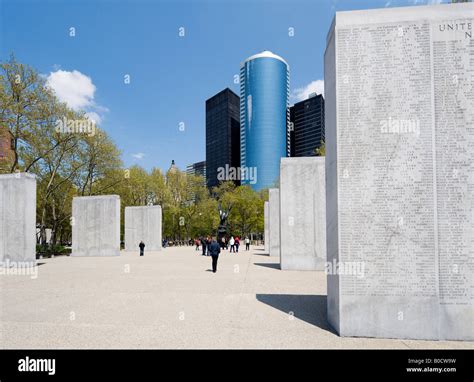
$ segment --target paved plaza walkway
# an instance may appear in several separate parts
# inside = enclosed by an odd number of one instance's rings
[[[278,269],[278,259],[265,256],[261,247],[248,252],[242,251],[236,255],[225,252],[220,255],[218,273],[212,274],[210,257],[203,257],[191,247],[179,247],[151,253],[147,252],[143,258],[136,253],[124,253],[118,258],[75,258],[66,256],[39,260],[38,277],[14,275],[0,275],[0,348],[402,348],[474,348],[474,342],[449,342],[354,338],[341,338],[334,333],[326,322],[326,280],[323,272],[282,271]]]

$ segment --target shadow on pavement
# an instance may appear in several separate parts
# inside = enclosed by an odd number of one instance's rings
[[[257,300],[283,312],[287,314],[293,312],[294,317],[337,335],[335,331],[330,326],[327,320],[327,295],[301,295],[279,294],[257,294],[256,296]]]
[[[280,270],[280,264],[278,263],[254,263],[254,265],[270,268]]]

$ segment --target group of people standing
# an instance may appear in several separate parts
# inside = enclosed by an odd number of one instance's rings
[[[230,253],[238,253],[240,244],[240,238],[237,236],[234,238],[232,235],[229,240],[225,240],[227,239],[224,237],[222,237],[221,242],[221,249],[229,249],[229,245],[230,247]]]
[[[230,245],[230,252],[238,253],[241,242],[239,237],[237,236],[234,238],[232,235],[228,241],[227,241],[225,237],[222,238],[222,242],[221,244],[222,248],[228,249]],[[244,240],[246,248],[246,251],[250,250],[250,239],[246,236]]]
[[[237,235],[235,238],[232,236],[228,239],[224,236],[220,239],[219,244],[221,250],[229,250],[229,253],[238,253],[241,242],[241,240]],[[208,237],[202,237],[198,239],[195,239],[195,248],[198,252],[202,247],[202,255],[206,257],[206,252],[208,248],[212,241],[212,239],[209,235]],[[246,248],[246,252],[250,250],[250,240],[247,236],[244,240]]]
[[[235,238],[232,235],[228,241],[224,235],[218,244],[216,237],[209,237],[202,237],[195,240],[196,251],[199,251],[200,247],[202,248],[202,256],[212,256],[212,270],[214,274],[217,270],[217,261],[221,250],[226,250],[230,248],[229,253],[238,253],[240,244],[240,239],[237,235]],[[250,240],[247,236],[245,239],[246,251],[250,250]]]

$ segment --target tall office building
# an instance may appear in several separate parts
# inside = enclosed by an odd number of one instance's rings
[[[240,165],[240,143],[239,96],[227,88],[206,100],[206,181],[208,188],[216,187],[222,180],[233,180],[238,186],[241,182],[233,177],[232,167],[236,172]]]
[[[200,161],[202,162],[197,162],[187,166],[186,171],[187,175],[194,175],[201,176],[205,178],[206,178],[206,162],[204,161]]]
[[[295,104],[290,109],[290,121],[291,125],[290,132],[290,152],[292,157],[315,156],[315,149],[320,148],[321,142],[325,140],[324,107],[324,99],[322,95],[317,95],[314,93],[307,99]]]
[[[186,175],[189,176],[199,176],[203,177],[202,184],[204,186],[206,182],[206,162],[204,161],[200,161],[202,162],[197,162],[187,166],[186,169]],[[191,183],[188,183],[188,187],[189,195],[191,195],[191,199],[187,202],[197,202],[196,195],[192,190],[192,186],[193,187]]]
[[[265,51],[250,57],[241,64],[240,75],[241,92],[240,101],[241,143],[241,167],[248,175],[256,171],[252,180],[250,176],[242,180],[242,184],[250,184],[254,190],[272,187],[279,178],[280,158],[288,156],[290,147],[289,135],[287,127],[289,123],[289,67],[285,60],[269,51]]]

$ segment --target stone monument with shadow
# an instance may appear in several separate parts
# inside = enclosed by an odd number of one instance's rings
[[[327,242],[328,272],[328,314],[331,325],[343,336],[443,340],[474,340],[474,92],[474,3],[459,3],[344,12],[337,12],[328,35],[325,61]]]

